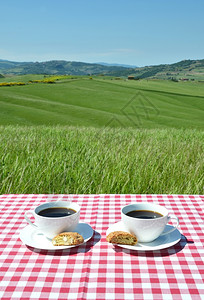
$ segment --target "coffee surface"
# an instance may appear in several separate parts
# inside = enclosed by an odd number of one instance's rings
[[[39,215],[43,217],[56,218],[68,216],[73,214],[77,212],[76,211],[72,209],[64,207],[50,207],[52,208],[48,208],[41,210],[42,211],[38,212],[38,216]]]
[[[159,213],[154,211],[144,210],[134,210],[132,211],[131,211],[127,213],[126,214],[126,215],[134,218],[147,219],[153,219],[163,217],[163,215]]]

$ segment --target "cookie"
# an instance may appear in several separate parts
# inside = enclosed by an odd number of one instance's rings
[[[59,234],[52,239],[52,244],[55,246],[65,246],[78,245],[83,243],[84,241],[83,237],[78,233],[76,232],[64,232]]]
[[[118,244],[131,245],[135,245],[137,243],[137,239],[134,235],[127,232],[121,231],[116,231],[109,233],[106,239],[109,243]]]

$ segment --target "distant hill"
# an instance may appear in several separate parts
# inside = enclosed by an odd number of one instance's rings
[[[112,65],[104,63],[89,63],[70,61],[61,60],[57,60],[42,62],[17,62],[4,60],[0,60],[0,74],[5,75],[39,74],[56,75],[70,74],[71,75],[102,75],[115,76],[122,77],[133,76],[132,78],[139,79],[147,78],[154,79],[169,79],[176,80],[180,79],[189,80],[204,80],[204,59],[200,60],[185,60],[172,64],[164,64],[151,66],[139,67],[133,67],[122,65]]]
[[[101,65],[108,66],[118,66],[128,68],[137,68],[137,66],[133,65],[122,64],[114,63],[108,63],[102,62],[98,62],[96,63]]]
[[[171,79],[176,80],[180,79],[187,80],[204,80],[204,59],[201,60],[185,60],[172,64],[164,64],[152,66],[148,66],[135,69],[132,75],[134,75],[136,79],[137,78],[142,79],[142,78],[161,79]]]
[[[68,74],[73,75],[97,75],[99,74],[117,76],[127,76],[131,71],[132,73],[132,68],[128,68],[120,66],[107,66],[94,63],[88,63],[71,61],[57,60],[50,61],[44,62],[16,62],[10,61],[0,60],[0,73],[4,75],[5,74],[19,75],[26,74],[37,74],[60,75]]]

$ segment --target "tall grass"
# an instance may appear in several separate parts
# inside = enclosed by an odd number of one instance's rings
[[[131,129],[103,129],[71,127],[53,127],[39,126],[31,127],[1,126],[0,131],[0,194],[15,193],[77,193],[81,194],[90,193],[135,193],[142,194],[146,193],[177,194],[203,194],[204,180],[204,132],[196,130],[162,129],[137,130]]]

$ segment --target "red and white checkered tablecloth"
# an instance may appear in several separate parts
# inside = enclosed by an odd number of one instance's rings
[[[23,245],[19,237],[19,233],[27,224],[24,218],[24,212],[46,201],[61,198],[68,199],[71,195],[1,195],[0,200],[0,209],[1,213],[0,226],[1,230],[0,239],[1,250],[0,263],[1,270],[0,275],[0,299],[69,299],[157,299],[177,299],[204,299],[204,266],[203,262],[204,254],[204,196],[192,195],[72,195],[73,200],[81,206],[81,220],[91,225],[94,230],[94,236],[87,243],[75,248],[54,251],[36,249]],[[166,206],[169,211],[175,213],[180,219],[179,229],[182,235],[181,241],[170,248],[154,251],[134,251],[114,246],[106,242],[106,230],[112,224],[120,220],[120,210],[122,205],[138,201],[152,201]]]

